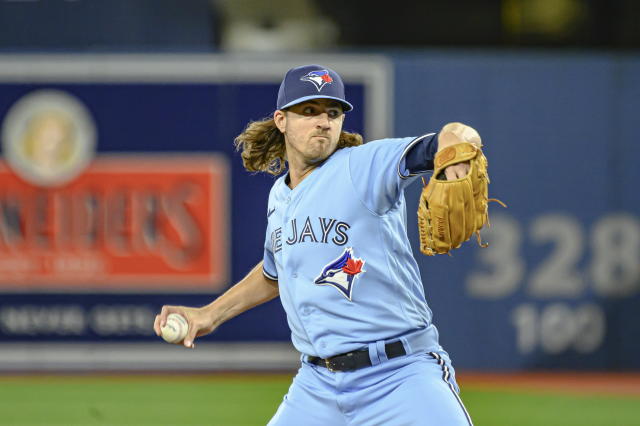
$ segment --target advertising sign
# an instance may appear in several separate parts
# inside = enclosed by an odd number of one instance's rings
[[[95,155],[95,124],[91,115],[79,100],[66,92],[49,90],[32,91],[13,105],[3,123],[3,149],[6,159],[0,166],[0,289],[14,291],[44,290],[107,291],[172,290],[183,291],[200,289],[219,290],[228,281],[228,167],[224,156],[212,154],[203,155],[181,154],[168,156],[151,153]]]

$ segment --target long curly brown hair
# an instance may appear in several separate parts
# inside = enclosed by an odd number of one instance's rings
[[[241,151],[241,155],[245,169],[251,172],[265,172],[276,176],[282,173],[286,168],[286,150],[284,134],[280,132],[275,123],[273,118],[266,118],[261,121],[254,121],[249,123],[244,131],[234,139],[234,143],[236,150]],[[360,134],[348,132],[343,130],[340,136],[337,147],[338,149],[348,147],[357,146],[363,144],[363,139]]]

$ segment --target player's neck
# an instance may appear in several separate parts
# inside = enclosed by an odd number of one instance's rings
[[[287,184],[290,189],[294,189],[298,185],[319,165],[316,164],[314,165],[307,165],[299,167],[292,167],[290,164],[287,180]]]

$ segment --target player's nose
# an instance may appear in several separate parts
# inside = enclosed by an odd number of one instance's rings
[[[317,122],[316,126],[319,128],[328,129],[330,126],[330,120],[328,114],[329,113],[324,112],[322,113],[317,115]]]

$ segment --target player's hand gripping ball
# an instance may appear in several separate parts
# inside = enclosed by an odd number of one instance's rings
[[[186,319],[181,315],[176,313],[168,314],[165,326],[161,328],[161,333],[162,337],[166,342],[171,343],[178,343],[183,340],[186,336],[188,331],[188,323]]]

